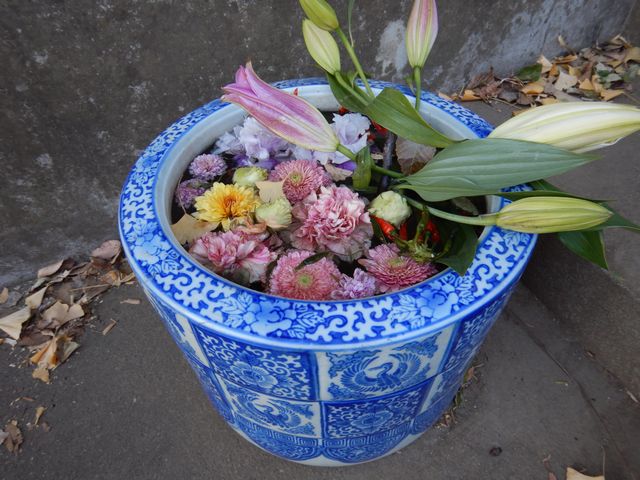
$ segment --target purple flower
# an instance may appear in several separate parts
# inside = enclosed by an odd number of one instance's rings
[[[181,182],[177,187],[175,193],[175,202],[184,209],[190,208],[194,203],[196,197],[203,195],[206,190],[206,184],[201,180],[196,178]]]
[[[189,171],[193,177],[197,178],[203,181],[212,181],[217,177],[222,175],[226,172],[227,168],[226,162],[219,156],[215,154],[204,154],[196,157],[189,166]]]
[[[377,287],[377,283],[376,278],[359,268],[354,271],[353,277],[343,274],[342,275],[338,283],[338,287],[333,291],[331,295],[333,299],[342,300],[365,298],[372,296],[376,293]]]
[[[292,143],[311,150],[327,152],[334,152],[339,144],[338,139],[320,111],[304,99],[280,90],[268,84],[259,78],[253,70],[252,66],[249,61],[245,67],[240,67],[236,74],[235,83],[225,86],[223,100],[237,104],[246,110],[262,125],[278,136]]]

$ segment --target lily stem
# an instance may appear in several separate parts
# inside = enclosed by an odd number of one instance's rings
[[[404,175],[402,173],[398,172],[385,168],[381,167],[377,165],[372,165],[371,170],[375,172],[383,174],[393,178],[398,178],[396,179],[404,178]]]
[[[495,225],[496,223],[497,214],[489,214],[473,217],[458,215],[443,211],[427,205],[406,196],[402,195],[409,205],[421,210],[427,210],[432,215],[448,220],[469,225],[488,226]]]
[[[365,74],[354,50],[349,40],[343,31],[340,27],[335,30],[346,49],[355,67],[358,74],[362,80],[366,90],[368,94],[372,97],[374,97],[374,94],[369,84]]]
[[[416,98],[415,99],[415,106],[416,110],[419,110],[421,101],[421,67],[415,67],[413,72]]]
[[[344,155],[353,161],[356,161],[357,155],[347,148],[341,144],[339,144],[336,149],[336,150]]]

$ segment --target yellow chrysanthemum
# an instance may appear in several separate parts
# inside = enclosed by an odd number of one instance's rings
[[[220,183],[214,183],[212,187],[201,196],[197,197],[195,201],[195,207],[197,211],[195,215],[198,219],[209,222],[221,224],[224,230],[229,230],[234,220],[244,218],[253,213],[256,207],[260,205],[260,200],[256,195],[253,188],[245,186],[231,185]]]

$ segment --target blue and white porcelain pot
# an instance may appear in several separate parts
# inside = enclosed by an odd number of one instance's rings
[[[451,402],[474,355],[508,299],[522,273],[534,247],[535,236],[488,227],[482,235],[473,265],[463,278],[449,268],[433,278],[404,290],[363,300],[314,302],[285,299],[246,289],[212,273],[193,260],[170,233],[171,195],[187,164],[225,132],[242,121],[244,113],[236,107],[216,100],[185,116],[162,133],[144,152],[130,172],[122,193],[119,217],[120,232],[127,257],[141,285],[199,378],[212,403],[235,431],[262,449],[289,460],[312,465],[338,466],[375,460],[408,445],[435,422]],[[454,138],[485,137],[492,128],[472,112],[428,93],[423,93],[422,112],[436,128]],[[277,83],[278,88],[293,90],[324,111],[337,110],[338,105],[323,79],[307,79]],[[488,196],[489,210],[496,211],[507,200]],[[373,88],[395,87],[411,96],[405,87],[373,81]]]

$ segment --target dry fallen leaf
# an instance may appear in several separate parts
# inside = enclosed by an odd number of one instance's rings
[[[46,408],[42,406],[40,406],[36,408],[34,423],[34,425],[38,425],[38,423],[44,412],[45,412]]]
[[[6,303],[9,297],[9,291],[7,287],[4,287],[0,293],[0,304],[2,304]]]
[[[122,301],[119,303],[124,304],[138,305],[142,302],[138,299],[126,299]]]
[[[219,224],[209,222],[201,221],[188,214],[184,214],[180,220],[171,226],[171,228],[177,240],[181,245],[193,242],[193,241],[206,233],[216,229]]]
[[[548,72],[552,69],[553,65],[544,55],[540,55],[537,61],[537,63],[541,65],[542,67],[541,74],[544,74]]]
[[[18,340],[22,329],[22,325],[31,317],[31,310],[28,306],[0,319],[0,329],[7,333],[12,339]]]
[[[627,50],[625,55],[624,58],[624,63],[628,63],[630,61],[634,61],[640,63],[640,47],[634,47]]]
[[[538,94],[543,93],[545,87],[544,83],[540,81],[536,81],[528,84],[524,86],[520,89],[521,92],[527,95]]]
[[[473,101],[480,100],[480,96],[476,95],[473,90],[466,89],[463,94],[463,95],[457,98],[461,101]]]
[[[22,433],[18,427],[18,424],[16,420],[13,420],[6,425],[4,430],[7,435],[4,440],[4,444],[8,451],[12,453],[18,453],[19,448],[23,441]]]
[[[4,430],[0,430],[0,445],[2,445],[7,437],[9,436],[9,433],[5,432]]]
[[[450,101],[454,100],[448,95],[442,92],[438,91],[437,94],[439,97],[449,101]]]
[[[98,247],[91,252],[90,256],[95,258],[99,258],[113,263],[121,251],[121,242],[118,240],[107,240]]]
[[[70,355],[80,346],[66,335],[60,335],[54,337],[40,348],[30,359],[31,363],[38,365],[39,367],[46,368],[50,370],[54,369],[67,360]]]
[[[594,87],[590,79],[588,78],[586,78],[586,79],[580,82],[578,87],[582,90],[586,90],[590,91],[594,90]]]
[[[37,272],[37,276],[38,278],[42,278],[50,276],[54,274],[59,270],[62,265],[64,261],[65,260],[61,260],[57,262],[42,268]]]
[[[50,383],[50,375],[48,370],[44,367],[37,367],[32,373],[32,378],[40,380],[45,383]]]
[[[559,75],[554,85],[556,89],[561,90],[566,90],[576,85],[578,81],[577,76],[573,75],[560,71]]]
[[[261,200],[266,203],[273,201],[279,198],[286,198],[283,191],[283,181],[278,182],[268,181],[259,181],[255,183],[255,184],[259,191],[259,195]]]
[[[578,472],[572,468],[568,466],[566,474],[567,476],[567,480],[605,480],[605,476],[600,476],[594,477],[585,475]]]
[[[103,329],[102,334],[102,335],[106,335],[117,325],[117,321],[113,319],[111,319],[109,324]]]
[[[47,285],[29,296],[25,300],[25,304],[33,310],[38,309],[42,303],[45,294],[48,287]]]
[[[624,90],[604,90],[599,93],[604,101],[609,101],[625,93]]]

